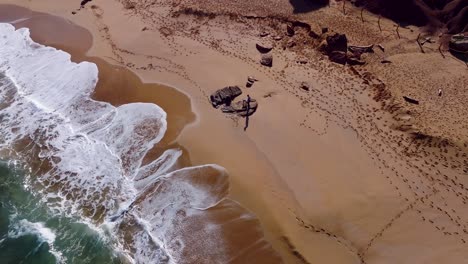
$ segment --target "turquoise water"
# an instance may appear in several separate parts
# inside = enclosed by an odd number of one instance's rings
[[[99,235],[85,224],[79,223],[71,219],[59,216],[54,216],[33,192],[27,190],[24,185],[25,175],[21,170],[9,165],[4,161],[0,161],[0,264],[21,264],[82,263],[122,263],[115,255],[106,241]]]

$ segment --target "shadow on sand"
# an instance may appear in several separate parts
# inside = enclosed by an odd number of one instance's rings
[[[301,13],[305,13],[316,10],[328,5],[329,1],[330,0],[289,0],[289,1],[294,8],[294,13],[296,14]]]

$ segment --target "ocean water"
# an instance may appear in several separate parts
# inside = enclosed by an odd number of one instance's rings
[[[73,63],[67,53],[38,44],[31,40],[28,29],[15,30],[11,25],[0,22],[0,161],[0,263],[226,263],[251,254],[257,248],[268,251],[269,245],[264,242],[254,217],[233,202],[225,199],[229,188],[227,172],[216,164],[182,168],[177,161],[183,152],[178,149],[168,149],[158,158],[148,164],[141,163],[148,151],[160,142],[166,131],[166,113],[157,105],[146,103],[132,103],[117,107],[90,98],[98,79],[98,68],[89,62]],[[245,235],[250,231],[239,227],[238,223],[251,223],[255,234],[243,242],[241,234],[225,231],[230,228]],[[239,243],[235,247],[225,239],[226,234]]]
[[[107,241],[103,240],[101,236],[84,224],[72,219],[51,214],[45,204],[26,187],[25,181],[27,173],[12,162],[0,161],[0,262],[5,264],[12,263],[50,264],[57,263],[123,263],[107,245]]]

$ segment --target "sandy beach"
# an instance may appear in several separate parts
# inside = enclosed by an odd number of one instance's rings
[[[147,163],[174,145],[184,150],[183,165],[219,164],[229,172],[229,197],[254,214],[260,223],[261,231],[256,220],[230,227],[228,237],[234,251],[246,242],[264,241],[231,263],[313,263],[462,263],[467,260],[468,222],[467,204],[468,200],[468,66],[445,50],[440,55],[437,32],[430,35],[421,28],[413,26],[401,27],[397,36],[395,22],[360,10],[349,5],[344,15],[341,3],[332,2],[330,7],[308,8],[281,0],[245,7],[245,1],[115,1],[93,0],[81,8],[79,1],[54,1],[0,0],[1,4],[13,4],[59,17],[35,18],[35,24],[20,20],[16,26],[30,26],[34,41],[66,50],[74,61],[90,61],[98,64],[100,81],[92,98],[116,105],[131,102],[153,102],[168,112],[168,130],[161,144],[146,156]],[[351,45],[381,44],[385,51],[375,48],[373,53],[363,54],[366,65],[345,66],[331,62],[317,48],[324,37],[321,33],[325,27],[332,33],[345,33]],[[251,116],[248,129],[244,131],[244,118],[225,114],[211,106],[208,96],[218,89],[234,85],[242,87],[242,99],[249,95],[258,101],[258,111]],[[273,64],[271,68],[261,65],[256,44],[262,41],[272,43]],[[0,6],[0,17],[3,21],[27,15],[11,6]],[[218,207],[220,221],[229,222],[226,212],[237,212],[237,205],[227,203]],[[424,45],[422,54],[415,40],[420,33],[435,40]],[[249,75],[259,80],[250,88],[244,87]],[[419,105],[406,103],[403,96],[419,99]],[[296,25],[294,35],[288,35],[287,25]],[[300,88],[305,81],[309,89]],[[312,39],[310,31],[318,34]]]

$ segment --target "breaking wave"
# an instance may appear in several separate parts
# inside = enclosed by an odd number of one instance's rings
[[[224,199],[228,192],[227,174],[223,168],[213,165],[184,168],[178,167],[178,160],[182,154],[181,150],[169,149],[154,161],[142,166],[142,160],[150,149],[160,142],[166,131],[166,113],[157,105],[145,103],[133,103],[115,107],[107,103],[93,100],[91,96],[98,80],[98,68],[89,62],[73,63],[67,53],[35,43],[31,40],[28,29],[15,30],[10,24],[0,24],[0,158],[12,158],[20,160],[29,166],[28,188],[38,193],[51,212],[73,218],[78,218],[111,237],[113,247],[132,263],[227,263],[235,259],[242,259],[259,249],[268,251],[269,246],[263,239],[256,220],[232,201]],[[246,222],[256,227],[252,239],[233,247],[225,243],[225,228],[232,226],[237,222]],[[25,223],[39,232],[49,244],[53,244],[54,235],[38,223]]]

